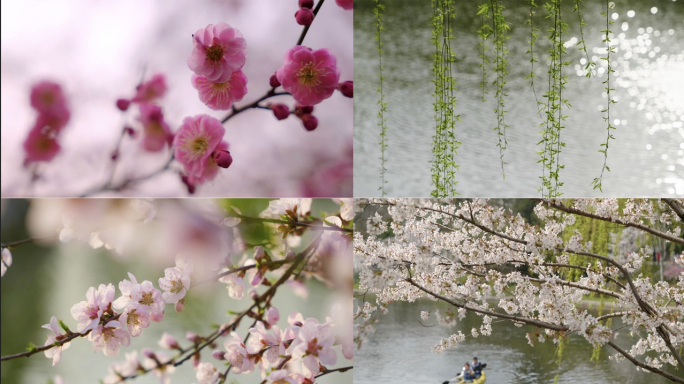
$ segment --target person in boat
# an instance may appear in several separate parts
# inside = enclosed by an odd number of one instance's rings
[[[470,364],[466,362],[464,366],[460,375],[459,375],[463,380],[465,382],[472,382],[476,377],[475,378],[475,373],[470,366]]]
[[[471,368],[474,373],[474,377],[478,379],[481,375],[482,366],[477,357],[473,357]]]

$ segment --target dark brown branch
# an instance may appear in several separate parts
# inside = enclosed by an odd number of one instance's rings
[[[662,201],[664,202],[675,212],[682,222],[684,222],[684,203],[680,200],[667,198],[663,198]]]
[[[607,344],[624,356],[624,357],[635,365],[639,367],[657,374],[667,378],[675,382],[684,383],[684,378],[678,377],[673,375],[654,367],[648,365],[638,360],[632,356],[626,351],[610,340]]]

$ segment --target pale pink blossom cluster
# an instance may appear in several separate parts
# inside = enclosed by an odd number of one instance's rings
[[[666,281],[655,282],[641,274],[641,264],[652,256],[653,250],[647,245],[639,245],[626,256],[613,253],[597,253],[591,242],[583,238],[575,225],[578,220],[594,220],[618,231],[622,227],[640,231],[665,244],[684,245],[681,237],[683,200],[624,199],[551,199],[538,201],[533,213],[543,224],[535,225],[498,203],[479,199],[459,201],[428,199],[356,199],[356,213],[368,212],[365,232],[354,233],[354,256],[360,289],[376,295],[375,305],[365,301],[356,310],[354,335],[356,344],[360,346],[378,324],[377,312],[385,312],[392,301],[413,302],[422,296],[451,304],[449,311],[434,314],[438,323],[450,326],[462,320],[467,311],[481,315],[481,326],[471,328],[468,336],[458,332],[441,340],[434,349],[437,353],[467,341],[468,337],[488,336],[497,331],[492,326],[494,318],[512,321],[518,326],[529,326],[534,330],[527,335],[530,344],[551,340],[557,342],[570,332],[579,335],[595,348],[601,347],[614,348],[616,360],[627,357],[643,361],[649,371],[668,377],[660,368],[666,363],[684,369],[676,352],[684,346],[684,271],[673,284]],[[589,294],[604,295],[616,301],[615,310],[601,316],[592,314],[576,305]],[[633,345],[617,345],[615,330],[605,320],[620,317],[633,337]],[[427,321],[431,314],[417,308],[416,315]],[[578,270],[576,278],[566,272]]]
[[[192,268],[181,258],[177,258],[176,267],[166,269],[164,278],[159,278],[159,284],[164,293],[157,289],[147,279],[140,284],[132,273],[128,273],[130,281],[125,279],[118,284],[122,295],[114,300],[115,288],[112,284],[106,285],[100,284],[98,288],[90,287],[86,293],[86,300],[75,304],[71,309],[71,315],[77,322],[77,332],[88,337],[92,344],[94,352],[102,351],[106,356],[115,357],[119,354],[121,346],[129,346],[132,337],[139,337],[145,328],[149,327],[151,321],[162,322],[165,304],[175,304],[176,311],[182,311],[185,295],[190,286],[190,273]],[[63,333],[57,320],[53,315],[50,324],[43,326],[53,332],[48,336],[45,346],[72,336],[72,332],[65,327]],[[67,342],[45,351],[46,357],[53,359],[53,366],[60,361],[62,351],[70,346]],[[126,367],[119,370],[130,370],[132,365],[127,363]],[[127,361],[136,357],[127,355]]]
[[[61,148],[58,139],[64,128],[69,121],[71,112],[67,104],[66,98],[60,85],[51,81],[41,81],[33,86],[30,95],[30,101],[31,105],[38,113],[36,120],[23,144],[25,155],[25,164],[29,164],[35,162],[46,162],[50,161],[60,152]]]

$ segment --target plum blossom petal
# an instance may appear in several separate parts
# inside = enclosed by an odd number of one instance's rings
[[[196,377],[198,381],[198,384],[216,384],[219,378],[219,374],[220,374],[212,364],[208,362],[200,363],[197,370]]]
[[[163,150],[167,144],[171,144],[173,135],[169,126],[164,120],[163,115],[159,106],[152,104],[144,103],[140,105],[140,117],[143,127],[143,132],[142,145],[144,149],[151,152],[155,152]]]
[[[243,298],[245,285],[243,277],[241,277],[236,273],[231,273],[231,274],[224,276],[219,279],[220,282],[227,284],[226,290],[227,289],[230,297],[237,300]]]
[[[220,121],[207,115],[198,115],[193,117],[186,117],[183,122],[174,139],[173,144],[175,151],[175,158],[182,164],[187,175],[196,179],[201,179],[206,178],[205,173],[211,160],[211,155],[221,143],[225,130]]]
[[[346,10],[352,10],[353,8],[354,0],[335,0],[337,5]]]
[[[146,309],[139,305],[134,304],[128,306],[121,315],[119,319],[121,323],[127,326],[129,332],[131,336],[136,337],[142,333],[143,329],[149,327],[150,323],[150,315]]]
[[[122,329],[122,325],[117,321],[111,321],[106,324],[96,327],[89,336],[89,338],[93,343],[93,349],[95,353],[102,349],[105,355],[109,357],[115,357],[118,355],[121,345],[126,346],[130,345],[130,336],[126,331]]]
[[[229,79],[221,83],[209,81],[206,77],[202,76],[193,75],[191,79],[192,85],[198,90],[200,100],[210,108],[214,110],[228,110],[232,107],[234,102],[241,101],[247,92],[247,76],[240,70],[234,72],[230,75]]]
[[[156,74],[148,81],[143,83],[137,87],[137,93],[131,101],[139,103],[147,103],[155,100],[163,96],[167,89],[166,80],[164,74]]]
[[[199,29],[193,36],[193,50],[188,58],[187,62],[190,69],[198,75],[206,77],[209,81],[221,83],[228,81],[231,75],[244,66],[246,58],[246,43],[240,32],[229,25],[225,23],[219,23],[215,25],[209,24],[205,29]]]
[[[224,341],[224,346],[227,352],[224,356],[226,360],[228,360],[233,367],[233,371],[236,373],[250,373],[254,368],[254,362],[247,352],[246,348],[239,335],[235,332],[231,332],[230,337]]]
[[[163,289],[162,297],[163,301],[168,304],[175,304],[185,297],[185,295],[190,286],[190,272],[181,261],[177,259],[176,263],[176,267],[165,269],[165,277],[159,279],[159,286]]]
[[[306,106],[312,106],[330,97],[334,92],[338,85],[340,74],[336,66],[336,58],[326,49],[313,50],[304,46],[295,46],[286,53],[283,66],[275,74],[285,90],[291,93],[297,103]]]
[[[51,331],[51,334],[49,334],[44,345],[50,345],[65,338],[67,336],[61,334],[61,328],[58,321],[55,316],[52,316],[49,324],[46,324],[41,327]],[[52,358],[53,360],[52,367],[59,363],[61,356],[62,351],[69,348],[70,341],[59,346],[44,351],[45,356],[48,358]]]

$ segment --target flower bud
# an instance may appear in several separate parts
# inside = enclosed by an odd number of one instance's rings
[[[179,313],[183,311],[185,307],[185,298],[184,298],[180,300],[175,304],[175,311]]]
[[[116,105],[118,109],[122,111],[126,111],[128,108],[130,104],[130,100],[126,99],[119,99],[116,101]]]
[[[304,127],[307,131],[312,131],[316,129],[318,125],[318,121],[316,117],[311,114],[306,114],[301,117]]]
[[[141,351],[142,355],[148,358],[152,359],[156,359],[156,356],[153,350],[149,348],[143,348]]]
[[[295,14],[296,21],[299,25],[306,26],[310,26],[312,22],[313,22],[314,16],[313,12],[309,9],[305,8],[300,8]]]
[[[297,105],[296,108],[295,113],[299,116],[306,114],[310,114],[314,111],[314,107],[312,106],[307,106]]]
[[[231,155],[229,151],[225,150],[219,150],[212,153],[212,157],[218,166],[222,167],[223,168],[227,168],[232,164],[233,160]]]
[[[272,88],[276,88],[281,85],[280,81],[277,78],[276,73],[275,73],[270,77],[269,82],[269,83]]]
[[[180,349],[176,339],[171,335],[165,332],[164,332],[159,342],[159,346],[165,349]]]
[[[266,258],[264,248],[261,246],[256,246],[254,249],[255,253],[254,254],[255,261],[259,264],[265,261]]]
[[[300,8],[305,8],[312,9],[314,5],[314,1],[312,0],[299,0],[299,4]]]
[[[187,331],[186,335],[186,339],[192,342],[195,342],[199,340],[199,336],[193,332],[189,331]]]
[[[194,369],[197,369],[201,361],[201,359],[200,352],[196,352],[198,353],[193,354],[192,359],[192,364]]]
[[[344,96],[349,98],[353,98],[353,81],[346,81],[338,84],[338,89]]]
[[[271,109],[278,120],[283,120],[287,118],[290,114],[290,112],[288,106],[284,104],[275,104],[271,106]]]
[[[224,352],[220,350],[216,350],[214,351],[213,351],[212,355],[215,359],[220,360],[225,360],[225,352]]]

